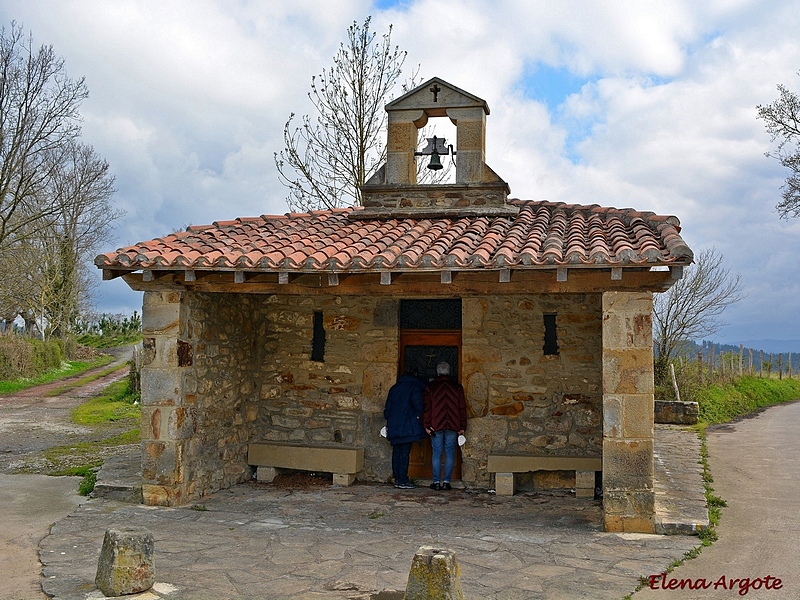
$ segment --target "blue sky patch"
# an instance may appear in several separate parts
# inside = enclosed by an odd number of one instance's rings
[[[376,9],[381,10],[398,9],[402,9],[409,4],[410,0],[374,0],[373,5]]]
[[[546,104],[552,114],[556,114],[559,106],[563,103],[570,94],[578,93],[585,84],[597,79],[579,76],[562,67],[554,67],[541,63],[528,68],[523,76],[522,84],[526,96]]]

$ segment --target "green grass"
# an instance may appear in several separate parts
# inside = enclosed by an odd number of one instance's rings
[[[76,423],[82,425],[93,425],[110,422],[115,422],[127,419],[139,419],[141,412],[141,408],[133,403],[139,396],[130,393],[127,380],[121,380],[106,387],[101,394],[91,398],[72,410],[72,420]]]
[[[50,371],[34,378],[24,378],[11,381],[0,381],[0,395],[9,395],[32,387],[49,383],[74,376],[95,368],[104,366],[112,362],[114,358],[108,355],[102,355],[91,361],[70,361],[63,363],[61,367]]]
[[[111,335],[101,335],[87,334],[77,337],[78,344],[95,348],[110,348],[136,344],[142,340],[142,335],[140,331],[135,333]]]
[[[698,401],[700,414],[699,419],[703,425],[717,424],[728,422],[736,418],[769,406],[800,399],[800,380],[794,379],[770,379],[747,376],[738,379],[732,383],[722,385],[716,384],[707,387],[697,392],[694,398]]]
[[[46,474],[53,476],[82,475],[88,469],[95,469],[101,466],[103,461],[99,456],[99,452],[105,448],[135,443],[140,440],[140,430],[136,428],[118,435],[98,441],[88,442],[81,442],[67,445],[51,447],[43,452],[43,456],[54,465]]]

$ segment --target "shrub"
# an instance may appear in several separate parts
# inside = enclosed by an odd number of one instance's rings
[[[60,367],[65,358],[61,343],[57,340],[44,341],[22,337],[15,335],[2,335],[0,339],[0,380],[6,381],[21,378],[30,378]]]

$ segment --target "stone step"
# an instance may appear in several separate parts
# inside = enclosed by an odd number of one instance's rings
[[[136,504],[142,504],[141,450],[139,444],[117,455],[107,458],[98,472],[97,480],[91,497],[104,498],[121,502]]]

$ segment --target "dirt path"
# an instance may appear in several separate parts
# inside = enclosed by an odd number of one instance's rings
[[[13,395],[0,397],[0,473],[22,473],[47,474],[54,466],[42,456],[42,451],[52,447],[106,439],[130,429],[129,423],[111,424],[99,427],[77,425],[70,420],[71,411],[87,399],[99,393],[110,384],[125,378],[129,372],[127,366],[82,386],[67,391],[61,395],[49,396],[53,391],[87,376],[107,370],[110,366],[103,366],[73,378],[27,389]],[[125,361],[117,361],[119,363],[121,367]]]
[[[107,370],[107,365],[70,379],[27,389],[14,395],[0,397],[0,504],[3,524],[0,528],[0,572],[3,580],[0,597],[15,600],[45,599],[40,586],[41,566],[38,556],[38,545],[52,524],[68,515],[84,499],[77,494],[79,477],[48,477],[42,474],[51,471],[54,465],[42,453],[51,447],[103,440],[130,429],[130,422],[100,426],[80,426],[71,422],[71,411],[87,399],[101,392],[106,386],[127,376],[127,367],[59,395],[49,396],[53,391],[86,376]],[[121,451],[125,446],[102,448],[100,453],[107,456]],[[113,364],[124,365],[128,357],[123,354]]]

